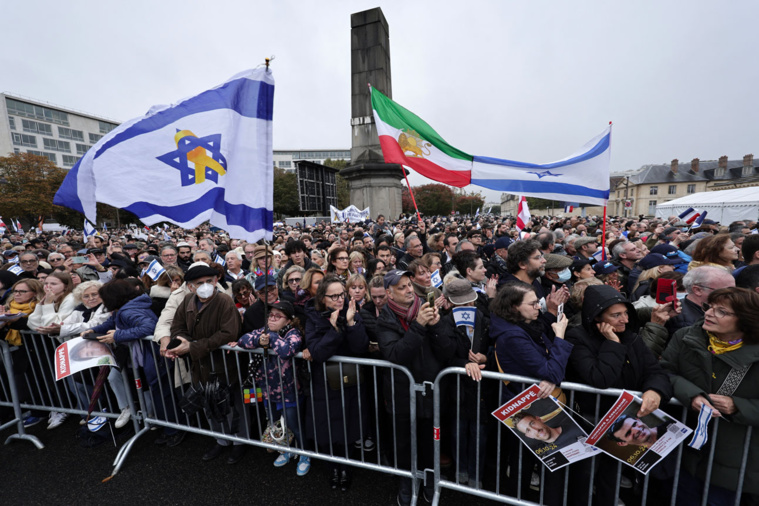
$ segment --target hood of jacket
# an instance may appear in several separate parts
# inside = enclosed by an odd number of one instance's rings
[[[634,306],[622,294],[612,287],[605,285],[590,286],[586,289],[582,306],[582,324],[586,331],[592,334],[598,332],[596,325],[596,318],[602,314],[609,307],[616,304],[624,304],[627,308],[629,321],[626,328],[627,331],[637,329],[637,315]]]
[[[146,309],[151,310],[152,306],[152,300],[149,295],[143,294],[129,301],[120,308],[120,311],[136,309]]]

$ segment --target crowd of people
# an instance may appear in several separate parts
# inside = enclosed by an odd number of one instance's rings
[[[272,241],[253,244],[229,237],[221,230],[204,226],[191,231],[170,227],[155,234],[123,228],[86,237],[76,233],[6,234],[1,240],[0,303],[7,318],[0,323],[10,346],[21,397],[29,398],[25,377],[38,372],[22,330],[31,330],[60,341],[92,332],[119,356],[141,366],[153,397],[151,411],[164,420],[176,421],[171,389],[216,379],[230,386],[232,408],[223,416],[208,416],[212,430],[250,438],[240,379],[247,376],[215,350],[224,345],[272,351],[281,360],[251,361],[251,377],[260,389],[270,423],[283,419],[294,434],[293,446],[344,456],[352,446],[363,452],[375,451],[374,416],[394,425],[396,463],[410,468],[411,403],[415,403],[419,469],[433,468],[433,397],[428,390],[410,398],[408,379],[402,374],[383,374],[376,389],[385,413],[372,413],[374,389],[361,367],[327,362],[333,356],[379,358],[408,368],[416,384],[429,385],[446,366],[464,367],[467,377],[458,382],[444,382],[443,460],[455,466],[457,483],[486,488],[486,470],[495,453],[491,412],[524,388],[511,382],[499,389],[495,382],[480,381],[484,370],[537,378],[541,397],[562,398],[562,381],[643,392],[639,418],[667,405],[673,396],[689,409],[690,428],[704,405],[721,418],[710,476],[709,504],[734,503],[746,430],[759,422],[759,370],[752,367],[759,359],[759,237],[754,220],[720,224],[707,220],[696,230],[672,216],[668,219],[568,217],[536,217],[520,232],[513,219],[489,216],[385,219],[365,222],[276,227]],[[709,445],[703,449],[684,448],[677,504],[695,504],[701,500],[709,455]],[[533,471],[538,461],[526,455],[520,478],[526,487],[542,487],[547,505],[563,501],[563,472],[546,473],[542,484]],[[616,468],[607,457],[595,458],[597,504],[614,504]],[[759,493],[758,438],[751,441],[742,492],[748,502]],[[209,462],[227,453],[227,463],[239,463],[248,447],[219,437],[201,458]],[[123,383],[116,368],[107,379],[121,411],[115,425],[122,428],[130,419]],[[331,488],[346,490],[351,486],[350,467],[330,464]],[[155,442],[171,447],[182,443],[187,432],[167,426]],[[81,407],[87,406],[92,387],[72,380],[65,384]],[[600,411],[594,400],[577,395],[575,409],[591,421]],[[501,467],[515,469],[518,442],[512,437],[501,454]],[[398,504],[410,504],[412,480],[400,478]],[[551,438],[526,416],[518,429]],[[570,486],[570,503],[587,503],[587,493]],[[68,416],[54,411],[47,420],[49,430],[60,426]],[[462,324],[453,309],[468,308],[475,324]],[[42,412],[30,411],[23,422],[27,427],[42,422]],[[310,458],[297,458],[297,476],[309,473]],[[273,466],[285,467],[294,456],[282,451]],[[164,269],[157,277],[148,268],[155,261]],[[660,465],[663,487],[673,479]],[[153,335],[153,347],[137,343]],[[300,352],[308,364],[290,359]],[[432,498],[430,479],[423,497]],[[627,470],[621,486],[631,486]]]

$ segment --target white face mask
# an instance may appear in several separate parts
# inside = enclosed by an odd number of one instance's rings
[[[214,293],[216,287],[211,284],[205,283],[196,289],[196,293],[200,298],[205,299],[210,298]]]

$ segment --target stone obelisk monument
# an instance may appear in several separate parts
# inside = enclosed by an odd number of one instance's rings
[[[389,38],[388,25],[380,7],[351,14],[351,65],[352,141],[350,165],[340,173],[350,184],[350,202],[361,210],[369,206],[372,219],[376,219],[379,214],[385,215],[389,220],[397,218],[402,212],[401,194],[402,186],[400,181],[405,176],[401,165],[384,163],[373,116],[368,83],[392,99]]]

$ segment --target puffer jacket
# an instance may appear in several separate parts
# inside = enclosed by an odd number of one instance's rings
[[[571,355],[567,379],[572,379],[599,389],[614,388],[642,391],[653,390],[661,396],[661,405],[667,403],[672,395],[672,388],[667,374],[660,365],[657,358],[634,329],[638,328],[636,311],[630,302],[614,288],[604,285],[587,287],[582,308],[582,326],[572,328],[567,331],[567,340],[574,345]],[[598,330],[596,318],[608,308],[616,304],[624,304],[628,311],[629,321],[624,332],[618,335],[620,342],[609,341]]]
[[[707,348],[709,341],[707,333],[702,329],[703,319],[695,325],[681,329],[672,338],[663,355],[662,366],[672,372],[671,380],[676,398],[685,406],[690,406],[692,397],[703,395],[709,399],[709,394],[716,393],[732,369],[752,365],[732,395],[737,411],[732,415],[725,416],[726,420],[720,420],[716,439],[711,433],[705,446],[698,450],[684,446],[683,466],[692,476],[704,481],[711,443],[716,440],[713,466],[711,476],[711,483],[731,490],[736,490],[747,428],[759,424],[759,345],[744,345],[739,349],[718,355],[711,354]],[[755,430],[750,442],[746,472],[743,482],[743,493],[759,494],[759,440]],[[689,409],[687,425],[695,428],[697,421],[697,412]]]
[[[416,383],[433,382],[440,371],[448,365],[456,350],[456,343],[453,336],[441,319],[437,324],[424,326],[413,320],[406,331],[396,315],[388,306],[384,306],[378,319],[376,332],[380,351],[384,359],[409,369]],[[398,373],[393,374],[385,373],[384,378],[384,393],[388,403],[387,408],[391,412],[392,405],[389,401],[392,397],[391,375],[395,380],[395,413],[405,415],[409,413],[410,398],[408,377],[404,374]],[[418,416],[422,418],[432,418],[433,398],[431,390],[424,395],[418,391],[416,399]]]
[[[92,328],[95,333],[104,333],[110,330],[117,330],[114,334],[114,341],[119,344],[137,340],[153,334],[157,322],[157,318],[151,309],[152,301],[147,294],[143,294],[126,303],[119,309],[113,312],[109,318],[103,323]]]
[[[270,332],[269,347],[279,358],[268,355],[265,364],[263,361],[254,373],[256,387],[261,388],[263,397],[277,403],[293,403],[297,401],[294,377],[295,365],[292,359],[300,350],[303,339],[299,330],[293,326],[286,331]],[[262,328],[244,335],[239,339],[238,344],[242,349],[255,349],[261,347],[260,341],[265,329]]]

